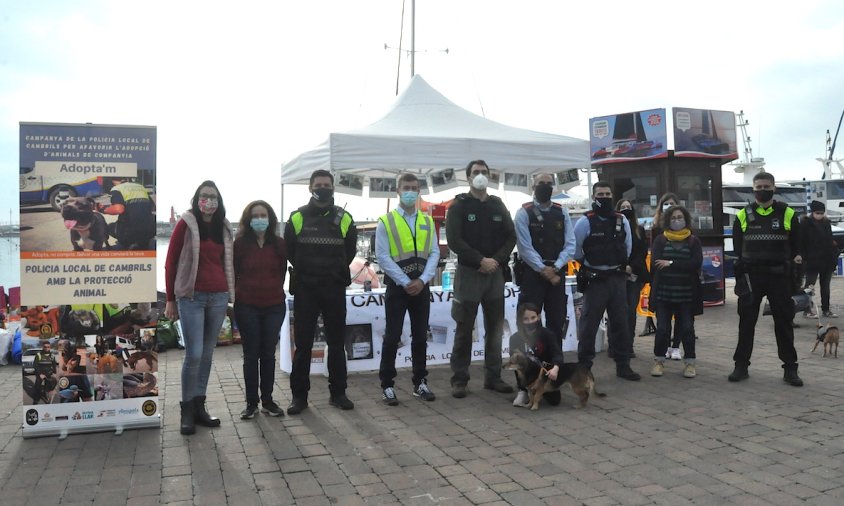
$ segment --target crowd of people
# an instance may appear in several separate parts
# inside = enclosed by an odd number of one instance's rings
[[[510,280],[510,254],[518,248],[517,279],[520,286],[517,331],[509,338],[509,353],[523,353],[542,364],[550,381],[560,381],[567,300],[565,277],[571,260],[578,261],[577,285],[584,298],[577,325],[577,364],[590,371],[596,356],[596,336],[605,313],[608,319],[608,354],[615,362],[617,376],[634,382],[642,377],[631,368],[637,308],[643,284],[651,283],[650,308],[657,315],[651,376],[663,377],[666,360],[683,349],[683,377],[696,377],[694,316],[702,313],[701,273],[702,246],[692,227],[692,218],[677,196],[668,192],[659,200],[649,242],[631,200],[616,199],[610,184],[601,180],[593,185],[591,210],[573,224],[567,209],[551,200],[555,183],[553,174],[538,174],[533,181],[533,199],[518,209],[513,220],[503,201],[487,191],[491,168],[482,160],[472,160],[465,169],[470,191],[457,195],[446,214],[446,240],[456,259],[451,315],[456,325],[451,359],[451,396],[459,399],[468,396],[473,335],[478,309],[483,309],[484,343],[483,387],[507,395],[515,390],[501,375],[505,283]],[[288,414],[295,415],[308,408],[311,356],[320,316],[326,338],[329,404],[345,411],[355,407],[346,394],[347,376],[344,330],[346,323],[346,287],[351,283],[349,267],[357,251],[357,231],[352,215],[334,203],[334,176],[328,171],[316,170],[309,179],[310,202],[290,214],[282,237],[278,232],[278,219],[270,204],[257,199],[243,210],[236,235],[226,218],[222,195],[212,180],[201,183],[173,232],[166,262],[167,318],[181,319],[186,351],[182,371],[181,433],[193,434],[196,426],[218,427],[221,421],[206,411],[206,394],[214,348],[229,303],[234,303],[234,314],[242,336],[246,406],[240,418],[253,419],[259,410],[273,417],[285,414],[273,398],[276,345],[286,310],[285,278],[295,302],[294,341]],[[775,176],[762,172],[754,177],[755,202],[738,212],[733,228],[737,296],[740,321],[731,382],[747,379],[761,298],[768,297],[774,317],[776,340],[787,384],[801,386],[793,340],[793,270],[806,262],[808,289],[819,281],[823,315],[830,318],[829,283],[837,252],[821,203],[812,203],[812,214],[801,221],[792,208],[775,200]],[[397,353],[405,320],[409,316],[413,396],[429,402],[437,398],[427,381],[426,355],[431,284],[441,260],[433,218],[417,208],[421,184],[415,175],[403,172],[395,181],[399,207],[378,219],[374,250],[385,281],[385,325],[379,372],[382,402],[391,407],[400,403],[395,389]],[[528,406],[527,386],[517,379],[514,406]],[[559,404],[559,391],[545,394],[546,403]]]

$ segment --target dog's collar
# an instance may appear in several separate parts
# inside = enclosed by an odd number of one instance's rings
[[[92,225],[90,222],[87,226],[80,227],[76,226],[72,227],[72,230],[83,231],[90,229]]]

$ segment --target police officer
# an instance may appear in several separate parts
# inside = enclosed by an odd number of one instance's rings
[[[739,321],[738,343],[734,354],[735,368],[728,378],[732,383],[747,379],[760,303],[763,297],[767,296],[773,317],[778,353],[784,369],[784,381],[794,386],[802,386],[803,382],[797,374],[798,365],[792,325],[794,313],[794,304],[791,297],[792,281],[790,274],[790,261],[800,265],[798,218],[794,210],[783,203],[772,200],[776,190],[774,175],[762,171],[753,177],[754,202],[737,213],[733,226],[733,245],[737,259],[735,266]]]
[[[509,257],[516,243],[514,226],[509,212],[500,198],[488,194],[489,166],[482,160],[475,160],[468,163],[465,173],[472,186],[468,192],[457,195],[446,214],[446,233],[448,245],[458,258],[451,312],[456,324],[456,330],[450,363],[453,374],[451,380],[452,396],[456,398],[466,397],[472,344],[472,335],[479,305],[482,306],[484,318],[485,366],[484,388],[503,393],[513,393],[513,388],[501,379],[502,353],[502,338],[504,314],[504,276],[502,267],[508,268]]]
[[[153,202],[144,186],[135,182],[116,179],[110,193],[112,204],[102,209],[101,213],[118,216],[117,221],[108,225],[109,235],[116,238],[121,248],[132,250],[140,249],[141,250],[154,249],[154,243],[152,242],[156,235],[156,228]]]
[[[625,267],[632,249],[630,225],[625,217],[614,210],[612,190],[608,182],[598,181],[592,187],[592,211],[586,213],[575,225],[576,249],[575,256],[582,264],[580,276],[589,278],[588,286],[585,290],[581,316],[578,323],[578,361],[591,369],[595,355],[595,338],[605,310],[609,319],[609,347],[613,349],[617,376],[632,381],[639,381],[641,376],[630,368],[630,360],[633,354],[632,335],[628,331],[628,323]]]
[[[430,292],[428,283],[435,276],[440,254],[433,221],[430,216],[417,210],[416,205],[419,194],[419,180],[414,174],[404,173],[398,177],[397,184],[399,207],[379,219],[376,230],[376,254],[379,265],[385,273],[385,332],[383,341],[379,374],[382,391],[382,399],[385,404],[393,406],[398,404],[394,386],[396,356],[406,313],[410,314],[411,346],[411,357],[413,373],[413,395],[427,401],[435,401],[435,396],[427,384],[426,356],[428,327],[430,311]]]
[[[534,200],[526,203],[517,211],[514,219],[519,256],[524,265],[520,289],[519,304],[531,303],[541,310],[545,310],[545,327],[556,335],[560,349],[564,340],[563,325],[566,308],[565,275],[564,269],[568,261],[573,257],[576,244],[574,232],[568,211],[559,204],[551,201],[554,185],[554,177],[550,174],[538,174],[534,181]]]
[[[344,410],[354,409],[354,404],[346,397],[347,373],[345,345],[346,304],[345,289],[351,282],[349,266],[356,254],[357,232],[352,216],[334,204],[334,177],[327,170],[316,170],[310,177],[309,189],[312,195],[309,203],[290,214],[284,233],[289,259],[295,270],[294,319],[294,341],[295,347],[290,378],[292,400],[287,413],[295,415],[307,408],[310,379],[311,356],[318,316],[322,314],[328,351],[327,364],[329,375],[330,404]]]

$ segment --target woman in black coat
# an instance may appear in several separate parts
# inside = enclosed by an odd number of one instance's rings
[[[811,215],[801,218],[800,229],[801,255],[803,259],[806,271],[806,278],[805,287],[813,286],[819,278],[821,297],[821,308],[824,317],[831,318],[838,316],[830,311],[830,285],[832,274],[836,267],[839,254],[839,249],[832,236],[831,224],[825,215],[825,205],[818,201],[812,201],[810,205]],[[817,318],[817,314],[807,310],[803,316]]]

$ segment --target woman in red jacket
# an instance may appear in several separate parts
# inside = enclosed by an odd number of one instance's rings
[[[263,200],[250,202],[243,211],[234,245],[234,263],[236,294],[234,309],[235,319],[241,334],[244,360],[243,365],[247,407],[241,414],[241,419],[252,419],[257,414],[260,388],[261,411],[271,416],[283,416],[284,412],[273,399],[276,346],[279,340],[280,329],[286,313],[286,297],[283,286],[287,267],[287,257],[284,239],[277,235],[278,219],[271,206]]]

